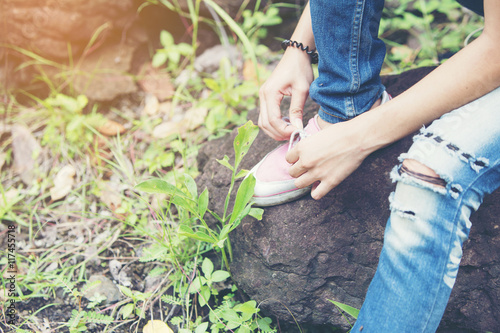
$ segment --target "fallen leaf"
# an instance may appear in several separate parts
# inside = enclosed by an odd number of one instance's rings
[[[184,118],[183,123],[185,129],[189,130],[193,130],[204,124],[205,120],[206,117],[208,113],[208,108],[199,107],[197,108],[193,108],[187,111]]]
[[[160,124],[153,129],[153,134],[152,132],[153,137],[158,139],[165,138],[173,134],[181,133],[183,129],[181,125],[177,122],[169,121],[171,122],[164,122]]]
[[[245,80],[248,81],[253,81],[257,83],[259,82],[257,76],[256,67],[255,69],[254,63],[250,60],[246,60],[244,64],[242,73]],[[258,63],[257,68],[259,75],[262,75],[265,71],[265,67]],[[259,78],[262,79],[262,77]]]
[[[97,128],[98,131],[102,134],[108,136],[113,136],[124,133],[126,128],[122,125],[112,120],[108,119],[107,119],[105,123]]]
[[[71,190],[74,184],[74,178],[76,174],[75,168],[71,165],[66,165],[58,172],[54,180],[54,187],[50,188],[51,199],[54,201],[61,199],[67,195]]]
[[[14,169],[20,176],[23,182],[27,185],[31,185],[35,177],[36,161],[38,156],[41,151],[41,147],[28,128],[22,125],[15,124],[12,128],[12,148],[14,156]]]
[[[155,96],[161,101],[171,98],[175,92],[175,88],[172,82],[171,78],[169,74],[165,72],[153,67],[150,63],[146,63],[142,70],[145,74],[138,82],[142,90]]]
[[[160,320],[151,320],[144,326],[143,333],[173,333],[172,329],[162,321]]]
[[[147,93],[145,97],[144,102],[144,107],[142,111],[141,112],[142,115],[152,116],[158,113],[160,104],[157,97],[155,95]]]

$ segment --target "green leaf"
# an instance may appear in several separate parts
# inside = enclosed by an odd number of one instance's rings
[[[198,210],[200,218],[202,218],[202,220],[206,212],[208,207],[209,197],[208,189],[206,187],[205,189],[200,195],[198,199]]]
[[[341,303],[332,300],[328,300],[331,302],[343,311],[345,312],[354,318],[357,319],[357,318],[359,314],[360,310],[345,304]]]
[[[245,303],[236,305],[233,309],[238,312],[254,314],[260,311],[256,306],[258,306],[257,305],[256,301],[252,300],[246,302]]]
[[[132,313],[133,312],[135,307],[133,303],[129,303],[129,304],[124,305],[120,310],[123,320],[124,319],[128,318]]]
[[[212,277],[212,282],[221,282],[225,280],[230,276],[229,272],[221,270],[216,270],[218,271],[213,272]]]
[[[119,284],[119,288],[124,295],[130,298],[134,299],[134,296],[131,290],[127,287],[120,285]]]
[[[183,224],[179,226],[179,235],[180,235],[194,239],[201,241],[207,242],[212,244],[213,243],[218,240],[213,239],[210,235],[209,235],[201,231],[197,231],[195,232],[188,226]]]
[[[174,44],[174,40],[172,35],[167,31],[163,30],[160,34],[160,41],[162,45],[162,46],[166,47],[170,46]]]
[[[163,180],[159,179],[152,179],[143,182],[135,186],[135,189],[149,193],[156,193],[165,194],[173,196],[173,195],[177,195],[186,196],[182,192],[173,185]]]
[[[238,218],[240,219],[244,217],[240,215],[243,211],[252,198],[254,191],[255,183],[256,181],[254,175],[249,175],[249,177],[245,178],[240,185],[237,192],[233,209],[230,221],[230,224],[234,222]]]
[[[220,160],[216,159],[217,162],[222,165],[228,168],[232,171],[234,170],[233,166],[229,163],[229,158],[226,154],[222,160]]]
[[[198,196],[197,185],[193,178],[188,174],[186,174],[188,173],[184,174],[184,183],[189,192],[191,196],[191,198],[197,198]]]
[[[249,215],[260,221],[263,217],[264,210],[260,208],[253,208],[253,206],[250,210]]]
[[[249,170],[245,170],[243,169],[242,171],[241,169],[235,177],[235,179],[243,178],[243,177],[247,176],[247,175],[249,172]]]
[[[208,322],[204,322],[199,325],[198,326],[195,331],[195,333],[205,333],[207,330],[209,324]]]
[[[204,78],[203,81],[207,87],[211,90],[215,92],[220,92],[220,88],[218,82],[214,79],[208,78]]]
[[[213,271],[214,270],[214,266],[211,260],[207,258],[204,258],[202,265],[202,270],[204,274],[207,279],[210,279]]]
[[[153,57],[152,62],[153,67],[159,67],[166,63],[168,57],[167,53],[162,50],[160,50],[156,52]]]
[[[199,303],[201,307],[205,306],[208,302],[210,298],[211,295],[210,288],[206,286],[202,287],[202,288],[200,292],[199,302]]]
[[[247,153],[251,145],[257,136],[259,131],[258,126],[254,125],[252,121],[248,121],[247,123],[242,126],[238,128],[238,134],[235,138],[233,144],[234,149],[235,153],[235,161],[234,168],[237,169],[242,159]]]
[[[199,276],[194,279],[189,288],[189,292],[192,293],[194,293],[200,290],[202,285],[202,282],[200,277]]]

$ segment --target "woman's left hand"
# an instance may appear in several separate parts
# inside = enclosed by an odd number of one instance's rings
[[[299,142],[294,148],[287,153],[286,159],[289,163],[293,164],[290,169],[290,175],[296,179],[295,184],[298,188],[303,188],[315,183],[311,192],[311,196],[317,200],[321,198],[340,183],[355,170],[356,170],[365,158],[369,155],[370,151],[364,150],[362,144],[364,137],[364,132],[359,126],[359,121],[352,120],[332,125],[331,125],[310,137],[308,137]]]

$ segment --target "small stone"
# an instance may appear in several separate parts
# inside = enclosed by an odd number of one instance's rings
[[[101,282],[94,287],[88,290],[84,296],[88,299],[96,296],[101,295],[106,297],[106,304],[110,304],[114,302],[119,301],[121,297],[121,294],[119,289],[110,279],[103,275],[92,275],[88,280],[89,284],[99,280]]]

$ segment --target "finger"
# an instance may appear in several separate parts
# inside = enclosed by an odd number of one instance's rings
[[[295,166],[296,162],[299,160],[300,153],[299,155],[299,150],[297,146],[296,146],[290,150],[286,153],[285,158],[288,163],[293,164],[292,167],[294,167],[298,168],[298,166]]]
[[[294,89],[291,99],[289,112],[290,122],[297,128],[303,130],[303,111],[304,107],[308,94],[308,89]]]
[[[282,135],[277,131],[275,129],[271,122],[273,116],[270,113],[272,109],[268,107],[269,103],[268,102],[270,98],[268,91],[266,91],[264,85],[259,92],[259,96],[260,106],[258,124],[259,126],[267,135],[276,140],[283,140]],[[279,109],[280,99],[278,96],[278,107]]]
[[[323,181],[318,184],[314,185],[311,191],[311,197],[316,200],[318,200],[322,198],[323,197],[334,188],[334,186],[327,183],[328,182]]]

